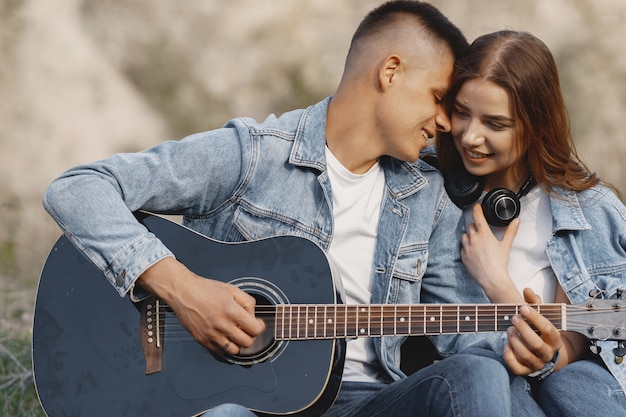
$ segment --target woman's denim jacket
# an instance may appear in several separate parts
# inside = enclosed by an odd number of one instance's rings
[[[261,124],[246,118],[231,120],[223,128],[193,135],[183,140],[166,142],[142,152],[115,155],[105,160],[71,169],[54,181],[45,194],[44,205],[66,234],[104,274],[122,296],[131,291],[138,276],[155,262],[172,254],[162,243],[135,221],[132,212],[141,209],[156,213],[182,214],[184,225],[220,241],[254,240],[279,235],[296,235],[310,239],[326,251],[333,239],[332,191],[326,169],[325,150],[326,113],[330,97],[314,106],[284,114],[280,117],[271,116]],[[460,294],[481,296],[482,292],[467,275],[460,261],[457,232],[461,211],[447,198],[439,172],[421,160],[412,164],[385,157],[380,160],[387,180],[381,211],[373,269],[372,304],[444,303],[457,302]],[[400,369],[400,347],[405,337],[375,338],[375,349],[391,380],[405,376]]]
[[[552,236],[547,245],[546,252],[558,281],[572,304],[581,304],[589,300],[592,294],[599,292],[601,298],[617,298],[617,294],[623,293],[626,300],[626,209],[613,192],[606,187],[600,185],[579,193],[555,187],[555,194],[550,196],[550,205],[552,217]],[[617,341],[598,341],[601,350],[600,355],[608,368],[618,381],[626,394],[626,360],[621,364],[616,363],[616,359],[613,349],[617,347]],[[481,343],[488,342],[496,352],[501,353],[506,336],[502,335],[481,339]],[[615,321],[614,326],[621,327],[620,323]]]

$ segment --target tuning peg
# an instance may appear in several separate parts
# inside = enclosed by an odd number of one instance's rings
[[[589,347],[590,351],[595,355],[599,355],[601,351],[602,350],[600,346],[597,345],[597,341],[593,340],[595,341],[592,341]]]
[[[598,289],[593,289],[589,291],[589,297],[593,299],[600,298],[602,298],[602,293],[604,292]]]
[[[622,341],[618,341],[618,347],[613,349],[613,353],[615,354],[615,363],[620,365],[623,361],[623,359],[626,354],[626,349],[624,346]]]

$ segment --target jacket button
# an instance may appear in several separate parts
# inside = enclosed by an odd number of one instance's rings
[[[126,270],[123,270],[121,274],[116,278],[116,284],[118,287],[122,287],[123,286],[126,273]]]

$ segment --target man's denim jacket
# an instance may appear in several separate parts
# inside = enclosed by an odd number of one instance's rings
[[[555,194],[550,196],[550,206],[552,217],[552,236],[548,242],[546,252],[560,285],[573,305],[584,303],[599,290],[599,298],[616,298],[617,293],[624,293],[622,298],[626,299],[626,209],[613,192],[604,186],[600,185],[579,193],[556,187]],[[613,341],[598,341],[601,350],[600,355],[608,368],[618,381],[626,394],[626,360],[621,364],[616,363],[613,349],[617,347],[617,343]],[[481,338],[480,344],[486,344],[500,354],[506,338],[505,333]],[[448,348],[450,353],[466,346],[468,340],[464,338],[463,345],[457,348]],[[570,320],[580,322],[580,318],[571,317]],[[621,327],[621,323],[615,321],[614,326]]]
[[[172,254],[162,243],[135,221],[132,212],[141,209],[156,213],[182,214],[184,225],[215,239],[229,242],[259,239],[279,235],[296,235],[310,239],[326,251],[333,239],[332,191],[326,169],[325,150],[326,115],[330,97],[314,106],[284,114],[280,117],[271,116],[261,124],[246,118],[231,120],[223,128],[193,135],[183,140],[166,142],[142,152],[115,155],[105,160],[71,169],[54,181],[46,192],[44,205],[66,234],[106,276],[121,295],[129,293],[139,275],[157,261]],[[457,229],[462,212],[447,198],[440,173],[424,162],[408,163],[385,157],[380,160],[386,179],[373,266],[372,304],[444,303],[457,302],[461,294],[486,301],[482,291],[466,273],[460,261]],[[392,380],[405,376],[400,369],[400,347],[405,337],[375,338],[375,348],[381,363]]]

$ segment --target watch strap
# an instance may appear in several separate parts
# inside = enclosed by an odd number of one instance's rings
[[[527,375],[528,377],[539,381],[543,381],[545,379],[551,374],[552,374],[555,369],[560,353],[560,348],[549,362],[545,363],[544,367],[538,370],[532,372]]]

